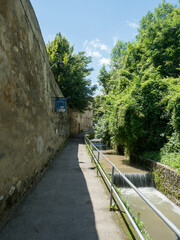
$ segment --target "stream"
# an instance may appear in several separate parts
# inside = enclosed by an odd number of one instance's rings
[[[102,151],[105,156],[112,162],[113,162],[120,171],[128,176],[129,179],[133,181],[133,182],[144,195],[171,221],[176,225],[176,227],[180,228],[180,208],[171,201],[164,195],[153,187],[152,182],[148,183],[146,182],[139,184],[141,182],[137,179],[143,179],[142,176],[149,176],[150,173],[136,166],[132,166],[126,158],[126,157],[121,155],[117,155],[112,149],[107,149],[105,145],[98,141],[94,141],[93,143],[98,149]],[[133,189],[127,187],[124,183],[122,185],[122,181],[117,175],[115,184],[122,187],[119,187],[121,194],[122,199],[127,201],[134,216],[137,216],[138,213],[140,213],[140,219],[144,222],[145,228],[149,234],[152,240],[171,240],[176,239],[175,235],[170,229],[154,212],[139,196]],[[100,156],[100,160],[103,164],[105,171],[111,174],[111,168],[110,164],[101,157]]]
[[[122,199],[126,200],[130,206],[131,211],[132,211],[134,216],[137,216],[137,213],[140,212],[140,219],[144,221],[145,228],[153,240],[171,240],[176,239],[175,235],[170,229],[154,212],[137,194],[133,189],[127,188],[123,188],[122,187],[121,192]],[[138,188],[163,214],[179,228],[180,228],[180,208],[171,201],[164,195],[162,193],[151,187],[145,188]]]

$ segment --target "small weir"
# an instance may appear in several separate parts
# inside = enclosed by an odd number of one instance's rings
[[[172,202],[164,195],[155,189],[153,183],[152,174],[136,166],[132,166],[128,161],[125,156],[121,156],[116,154],[113,150],[107,150],[106,145],[97,140],[92,142],[93,143],[126,177],[147,197],[165,216],[179,228],[180,228],[180,207],[177,206]],[[119,173],[114,173],[114,183],[120,190],[120,195],[123,200],[127,201],[135,218],[139,212],[140,214],[140,218],[144,223],[146,229],[151,237],[152,240],[171,240],[175,239],[175,235],[168,227],[154,212],[138,195],[124,180]],[[111,175],[112,168],[102,157],[100,159],[106,172]]]
[[[142,187],[152,187],[154,186],[153,182],[152,175],[151,173],[139,174],[135,174],[135,173],[133,174],[124,174],[137,188]],[[130,187],[126,182],[121,176],[120,174],[115,174],[114,177],[114,183],[117,187],[126,188]]]

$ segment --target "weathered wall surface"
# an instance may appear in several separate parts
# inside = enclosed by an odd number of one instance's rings
[[[45,46],[37,20],[29,0],[0,0],[0,218],[23,195],[39,175],[42,170],[68,137],[69,133],[68,117],[67,113],[54,113],[54,96],[58,97],[62,95],[54,80],[52,73],[49,70],[49,64]]]
[[[132,157],[131,155],[131,161],[138,163],[139,163],[145,167],[146,169],[150,170],[153,174],[154,181],[155,185],[156,188],[170,199],[176,204],[179,206],[180,206],[180,174],[178,173],[173,169],[167,166],[147,158],[134,156]]]
[[[88,110],[83,113],[78,112],[76,111],[72,111],[71,109],[70,114],[70,131],[71,135],[74,135],[79,133],[82,132],[86,131],[92,128],[93,124],[93,112],[92,110]]]
[[[180,174],[179,174],[174,170],[167,166],[157,163],[153,168],[153,173],[155,185],[157,189],[163,193],[170,199],[179,206],[180,206]]]

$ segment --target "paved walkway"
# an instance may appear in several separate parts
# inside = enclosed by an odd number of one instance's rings
[[[98,177],[96,177],[96,171],[86,151],[85,147],[81,139],[75,138],[70,140],[64,149],[54,160],[48,171],[34,189],[29,193],[15,212],[12,218],[5,227],[0,234],[0,240],[8,239],[9,240],[108,240],[125,239],[116,218],[116,213],[109,211],[109,198],[102,183]]]

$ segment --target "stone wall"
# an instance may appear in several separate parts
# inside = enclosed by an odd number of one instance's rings
[[[92,109],[88,110],[87,110],[83,113],[82,113],[75,111],[70,110],[70,131],[71,135],[73,135],[90,130],[93,126],[93,113]]]
[[[180,174],[176,172],[177,171],[173,169],[168,166],[164,165],[160,163],[147,158],[136,156],[131,156],[131,158],[130,160],[139,164],[148,170],[150,170],[152,173],[154,179],[154,183],[156,188],[157,189],[165,195],[176,204],[179,206],[180,206]]]
[[[36,17],[29,0],[0,0],[0,97],[0,222],[2,218],[25,193],[37,179],[59,148],[62,146],[69,135],[69,119],[67,113],[54,113],[54,96],[61,97],[62,94],[56,84],[50,69],[46,49]]]

